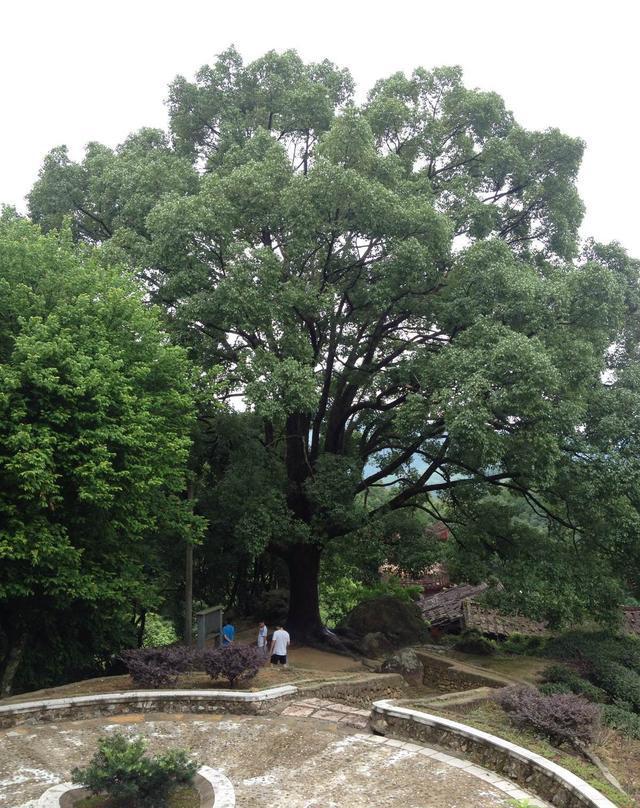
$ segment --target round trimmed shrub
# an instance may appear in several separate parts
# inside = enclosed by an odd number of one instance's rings
[[[198,656],[197,651],[191,647],[181,646],[163,646],[165,647],[132,649],[121,652],[120,659],[124,662],[131,677],[135,684],[147,688],[154,688],[171,687],[175,685],[180,674],[192,670]]]
[[[203,664],[205,670],[213,680],[226,679],[231,687],[235,687],[236,683],[240,681],[247,681],[253,679],[264,664],[264,655],[254,646],[231,645],[226,647],[206,650],[203,655]]]

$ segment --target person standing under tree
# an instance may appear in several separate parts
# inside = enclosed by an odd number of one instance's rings
[[[272,638],[270,651],[271,655],[271,663],[274,665],[281,665],[286,668],[287,666],[287,649],[290,643],[290,634],[281,626],[277,626]]]
[[[262,655],[266,658],[267,656],[268,647],[267,642],[268,628],[262,620],[259,624],[257,642],[257,646]]]
[[[235,629],[230,620],[228,620],[223,627],[222,632],[222,646],[225,647],[233,644],[235,636]]]

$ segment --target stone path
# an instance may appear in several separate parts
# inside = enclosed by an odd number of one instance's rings
[[[468,761],[429,747],[371,735],[367,736],[357,735],[358,738],[365,738],[370,742],[386,744],[390,747],[408,750],[439,761],[472,775],[504,792],[512,800],[528,800],[529,807],[543,807],[547,804],[520,788],[516,784],[493,772],[487,770]],[[282,715],[310,718],[337,723],[360,729],[368,728],[370,711],[355,708],[320,698],[309,698],[296,701],[289,705],[282,711]]]
[[[347,721],[364,719],[362,712],[320,700],[308,699],[285,707],[312,710],[305,716],[287,714],[258,716],[151,714],[128,715],[74,722],[19,727],[0,732],[0,805],[4,808],[25,808],[53,783],[68,780],[72,767],[85,764],[94,752],[97,738],[120,730],[129,737],[146,736],[151,754],[170,747],[188,747],[202,764],[214,766],[233,782],[238,808],[430,808],[508,808],[517,795],[495,775],[487,776],[464,761],[422,747],[355,731]]]
[[[280,714],[289,716],[314,718],[360,729],[364,729],[368,727],[370,711],[359,709],[328,700],[317,698],[309,698],[302,700],[298,700],[285,707]]]

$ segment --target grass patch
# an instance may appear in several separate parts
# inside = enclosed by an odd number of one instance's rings
[[[540,680],[542,673],[550,664],[549,660],[541,657],[522,655],[518,656],[503,654],[499,649],[496,654],[491,656],[485,656],[454,651],[450,651],[445,655],[446,659],[453,660],[472,665],[509,678],[513,680],[530,684],[537,684]]]

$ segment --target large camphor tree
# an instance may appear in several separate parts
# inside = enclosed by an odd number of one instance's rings
[[[186,466],[194,417],[193,376],[184,350],[169,344],[157,313],[148,309],[136,287],[122,270],[101,268],[86,247],[74,245],[69,233],[42,235],[39,228],[7,212],[0,220],[0,457],[0,698],[14,687],[39,687],[98,672],[117,649],[135,644],[134,619],[146,610],[160,607],[168,578],[167,551],[178,539],[193,538],[196,525],[184,497]]]
[[[507,490],[565,529],[576,549],[602,541],[571,507],[567,479],[578,462],[588,466],[590,451],[580,452],[592,400],[613,378],[602,373],[636,306],[638,268],[621,250],[579,249],[577,235],[583,212],[575,185],[584,144],[554,129],[534,133],[519,126],[498,95],[465,88],[459,68],[419,70],[378,81],[362,104],[355,103],[350,75],[329,63],[304,64],[295,52],[271,53],[246,66],[232,49],[190,82],[179,76],[169,88],[170,135],[143,129],[115,150],[91,143],[82,162],[72,163],[63,147],[50,152],[29,200],[32,218],[49,229],[70,215],[77,239],[99,244],[105,261],[126,260],[167,315],[175,339],[188,347],[203,369],[221,368],[228,397],[260,417],[264,450],[272,459],[276,518],[263,544],[286,560],[290,575],[290,627],[298,637],[321,634],[317,584],[322,549],[363,523],[400,508],[434,508],[433,495],[480,497],[493,490]],[[389,496],[376,508],[365,508],[367,491],[392,483]]]

